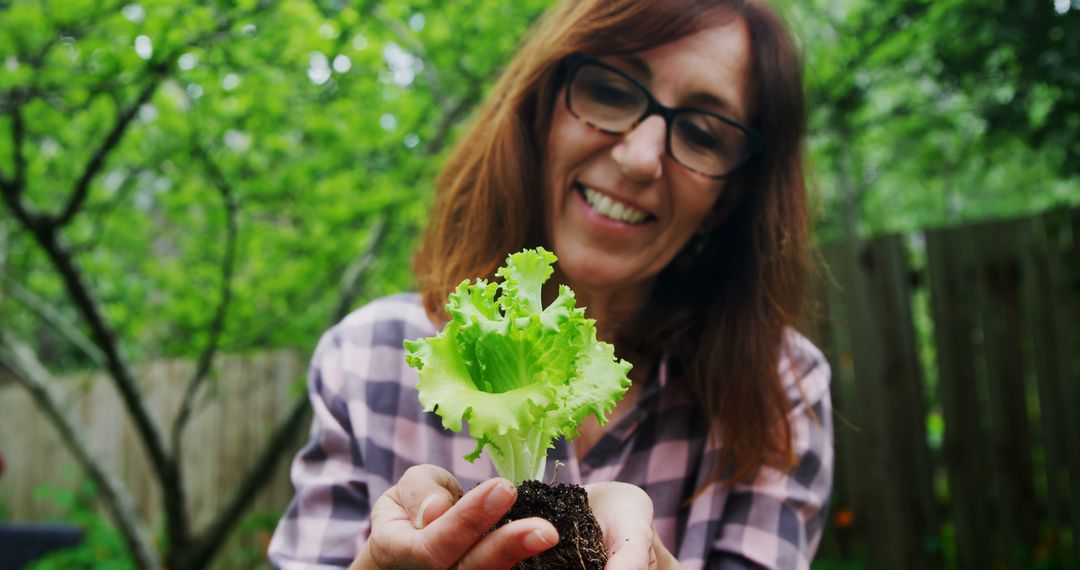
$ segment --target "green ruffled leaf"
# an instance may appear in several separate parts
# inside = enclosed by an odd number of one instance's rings
[[[543,308],[541,293],[544,282],[552,275],[555,255],[540,248],[512,254],[498,271],[501,283],[463,281],[450,296],[446,308],[452,319],[437,336],[405,342],[407,362],[419,371],[418,392],[425,411],[438,413],[447,429],[459,432],[465,422],[478,447],[465,458],[472,461],[487,447],[500,474],[516,483],[542,475],[548,449],[559,434],[573,438],[582,419],[593,413],[601,423],[629,387],[630,363],[616,358],[612,345],[596,340],[595,321],[584,316],[584,309],[575,307],[575,296],[568,286],[561,285],[557,299]]]

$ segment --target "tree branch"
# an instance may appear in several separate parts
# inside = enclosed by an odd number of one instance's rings
[[[235,247],[237,232],[237,205],[235,194],[219,168],[202,148],[196,147],[194,153],[203,163],[214,185],[221,197],[225,213],[226,228],[224,243],[225,251],[220,266],[219,300],[209,325],[207,343],[200,355],[195,371],[189,382],[178,414],[174,421],[172,435],[173,450],[179,456],[182,432],[190,416],[195,396],[203,382],[208,375],[218,348],[232,296],[232,285],[235,266]]]
[[[151,465],[161,481],[166,494],[175,483],[178,468],[171,462],[157,428],[143,400],[133,375],[121,355],[118,341],[104,319],[83,278],[70,251],[59,241],[59,223],[45,216],[35,214],[23,203],[20,196],[21,188],[13,184],[2,187],[4,201],[25,229],[29,231],[47,256],[59,275],[71,300],[90,330],[92,340],[100,352],[104,365],[128,412],[147,452]],[[75,203],[74,207],[64,210],[73,215],[78,211],[79,205]],[[78,202],[85,198],[84,192]],[[112,148],[111,144],[101,148]]]
[[[271,478],[279,460],[303,431],[303,426],[309,416],[309,404],[305,395],[294,402],[287,416],[276,429],[254,465],[248,470],[242,484],[233,494],[224,508],[181,556],[185,560],[183,566],[189,568],[201,568],[207,565],[228,538],[229,532],[235,528],[239,519],[246,511],[258,493]]]
[[[28,211],[22,203],[19,196],[20,192],[12,180],[0,176],[0,196],[6,206],[11,212],[15,219],[28,228],[32,228],[36,226],[37,218]]]
[[[112,128],[100,144],[84,167],[65,206],[52,222],[59,228],[67,225],[78,212],[88,196],[90,183],[103,167],[107,156],[119,143],[142,105],[149,101],[167,74],[170,59],[152,65],[148,73],[149,79],[133,102],[118,114]]]
[[[98,241],[103,232],[104,220],[120,205],[125,203],[131,192],[135,187],[136,177],[149,170],[142,167],[136,167],[129,171],[112,196],[104,203],[90,206],[84,210],[88,223],[87,237],[70,245],[70,250],[76,255],[93,249],[98,246]],[[153,162],[152,158],[147,162]]]
[[[17,282],[0,274],[0,278],[7,282],[7,289],[12,296],[37,315],[58,333],[92,360],[97,366],[103,366],[104,358],[100,350],[78,329],[44,300],[40,298]]]
[[[59,274],[70,298],[90,329],[91,338],[104,357],[104,363],[146,449],[155,473],[164,481],[170,482],[170,461],[158,430],[143,400],[132,373],[120,353],[119,343],[102,315],[70,253],[59,241],[53,226],[47,224],[37,229],[29,228]]]
[[[9,193],[15,194],[15,184],[13,180],[7,178],[4,174],[2,170],[0,170],[0,193],[5,195]]]
[[[26,228],[35,234],[48,232],[48,222],[42,215],[38,214],[22,201],[22,195],[25,189],[25,181],[19,182],[16,177],[10,179],[0,176],[0,198],[16,219]]]
[[[271,477],[278,461],[296,438],[308,417],[310,408],[305,395],[295,401],[285,419],[277,428],[254,466],[248,471],[244,481],[230,499],[227,505],[209,526],[191,545],[184,555],[185,567],[200,567],[212,559],[228,537],[228,532],[235,527],[237,521],[249,507],[258,492]],[[363,253],[346,269],[342,282],[342,292],[335,310],[330,314],[329,325],[336,324],[347,312],[388,233],[391,224],[388,217],[376,221],[371,236]]]
[[[160,566],[153,549],[136,514],[133,501],[118,478],[97,459],[101,455],[92,451],[89,444],[81,435],[89,431],[73,418],[60,403],[61,399],[55,389],[55,382],[30,349],[25,345],[12,340],[0,329],[0,365],[9,370],[17,381],[28,390],[39,409],[49,417],[65,445],[92,479],[102,494],[106,506],[138,566],[146,570],[158,570]]]
[[[13,182],[17,197],[25,189],[27,164],[25,153],[25,126],[21,106],[17,105],[12,108],[12,138],[14,162]]]

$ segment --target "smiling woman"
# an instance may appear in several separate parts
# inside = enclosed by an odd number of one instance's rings
[[[673,106],[709,101],[712,109],[740,117],[748,116],[749,98],[747,79],[749,44],[745,24],[738,19],[638,53],[631,58],[612,58],[610,68],[573,57],[584,65],[573,71],[558,100],[566,100],[566,105],[555,104],[547,141],[548,156],[545,165],[545,237],[560,257],[560,271],[600,324],[603,336],[607,313],[624,314],[635,310],[658,275],[695,234],[704,234],[721,214],[714,209],[726,182],[722,179],[746,156],[745,145],[737,142],[725,147],[722,142],[746,138],[734,119],[693,107],[672,108],[659,102],[656,96]],[[726,54],[722,62],[713,62],[717,53]],[[642,83],[653,85],[654,96]],[[597,96],[601,84],[606,91]]]
[[[544,18],[513,61],[445,165],[415,265],[421,295],[382,299],[356,312],[326,335],[314,358],[310,393],[316,414],[310,443],[297,457],[293,473],[298,492],[271,545],[271,559],[284,568],[328,563],[369,569],[405,563],[428,568],[506,567],[548,548],[559,538],[546,520],[526,519],[486,532],[512,505],[516,488],[495,476],[490,461],[462,462],[472,445],[468,435],[445,432],[417,403],[417,377],[404,363],[403,341],[431,335],[449,319],[442,305],[450,292],[466,279],[490,279],[510,251],[546,246],[560,258],[543,297],[554,300],[560,283],[572,286],[602,340],[612,343],[618,356],[632,362],[631,386],[604,424],[586,421],[577,437],[558,440],[550,455],[565,467],[556,474],[550,466],[543,476],[585,485],[612,557],[607,568],[636,567],[653,562],[661,566],[807,568],[819,540],[833,472],[828,366],[818,351],[795,331],[807,270],[805,195],[801,152],[805,118],[799,56],[781,20],[763,1],[669,0],[650,2],[594,0],[562,3]]]

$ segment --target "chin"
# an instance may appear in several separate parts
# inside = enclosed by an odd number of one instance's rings
[[[559,259],[562,273],[569,285],[578,293],[587,294],[591,291],[597,292],[630,286],[633,281],[631,272],[626,271],[628,261],[605,253],[582,252],[571,252],[564,257],[560,255]]]

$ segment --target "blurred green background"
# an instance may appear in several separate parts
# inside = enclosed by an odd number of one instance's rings
[[[426,214],[440,160],[548,0],[379,1],[310,0],[182,2],[178,1],[0,0],[0,392],[58,384],[66,396],[35,395],[42,418],[70,413],[74,395],[98,382],[127,395],[122,408],[148,435],[132,440],[150,457],[146,473],[161,504],[124,532],[92,453],[73,460],[67,488],[42,481],[36,495],[52,516],[90,529],[84,546],[51,563],[60,568],[149,567],[256,566],[278,512],[250,508],[262,485],[273,485],[306,428],[301,407],[275,409],[262,429],[268,453],[252,456],[251,470],[208,511],[227,514],[191,523],[191,483],[180,434],[230,379],[221,356],[293,351],[303,359],[327,325],[370,298],[411,288],[410,254]],[[816,239],[821,243],[854,242],[885,234],[918,232],[993,218],[1024,216],[1080,204],[1080,1],[1074,0],[777,0],[803,45],[810,110],[809,162]],[[166,359],[188,362],[168,406],[148,406],[142,370]],[[819,568],[864,568],[862,554],[833,546]],[[0,488],[12,493],[16,468],[36,458],[0,447],[8,466]],[[19,520],[12,495],[0,494],[0,521]],[[941,416],[930,414],[926,422],[931,446],[943,438]],[[26,427],[0,418],[9,447]],[[926,323],[919,327],[921,351],[934,358]],[[141,544],[144,554],[134,563],[116,561]],[[296,399],[299,371],[288,378]]]

